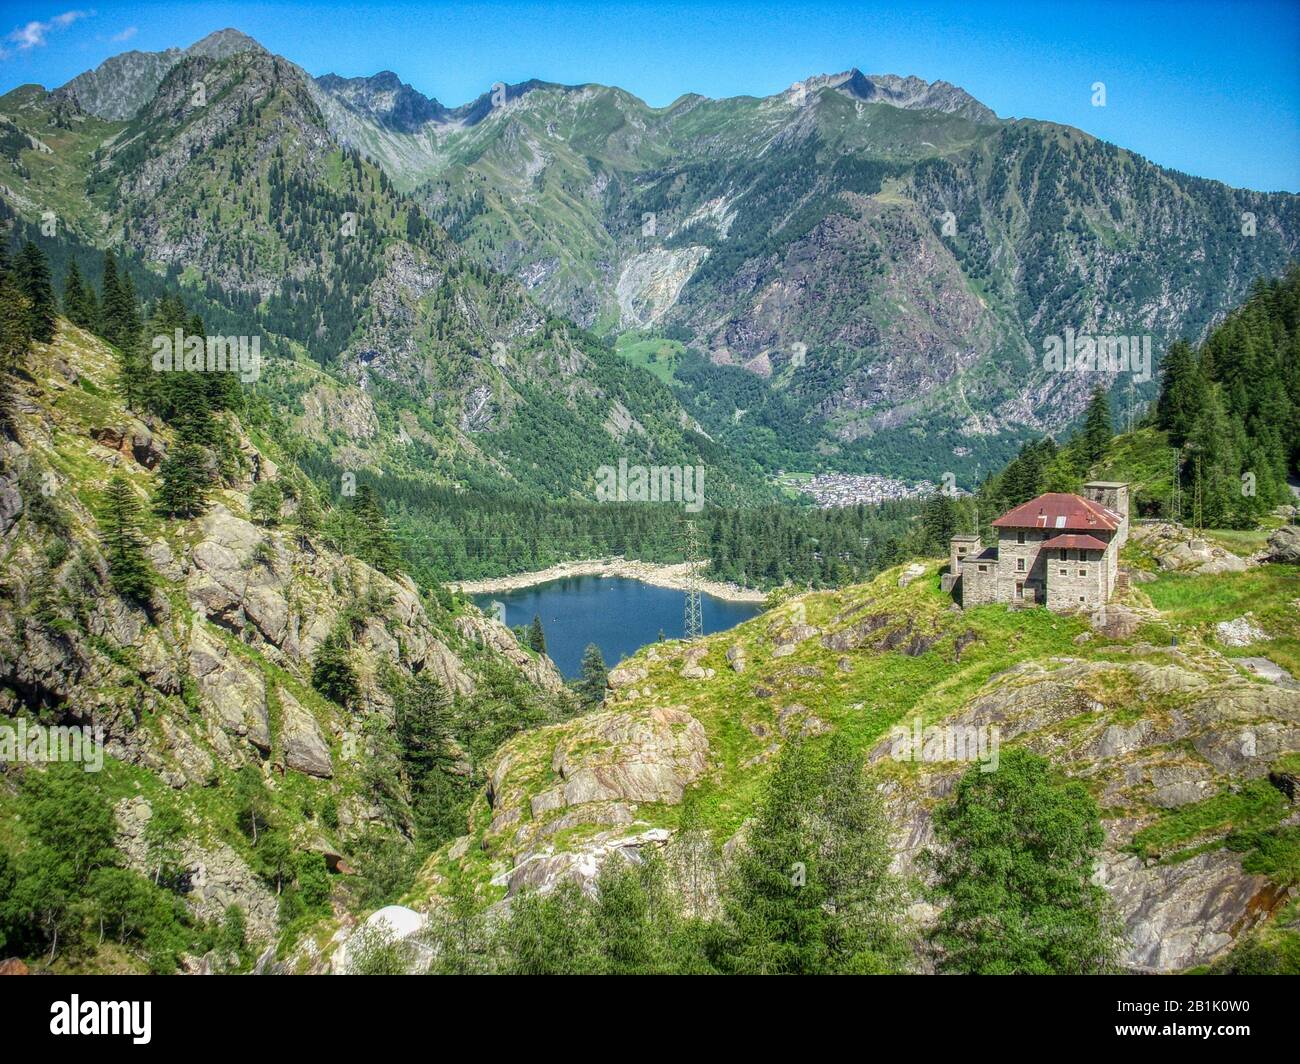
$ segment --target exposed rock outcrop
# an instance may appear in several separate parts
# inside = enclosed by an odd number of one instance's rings
[[[222,842],[200,843],[196,836],[181,839],[181,866],[188,875],[190,886],[186,901],[200,918],[219,924],[230,905],[236,904],[243,910],[251,938],[264,940],[273,936],[278,928],[278,904],[275,895],[231,847]],[[126,856],[129,866],[146,876],[152,876],[145,833],[153,812],[150,804],[143,796],[121,800],[116,807],[118,827],[117,846]]]
[[[285,688],[280,688],[277,693],[280,702],[285,764],[288,768],[322,778],[332,778],[333,768],[329,747],[314,716]]]
[[[1293,524],[1285,526],[1274,531],[1269,538],[1267,556],[1269,561],[1291,564],[1300,564],[1300,525]]]

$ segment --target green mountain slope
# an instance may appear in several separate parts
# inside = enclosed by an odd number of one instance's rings
[[[765,99],[687,97],[655,110],[620,89],[537,85],[482,99],[472,121],[441,114],[408,133],[371,122],[330,83],[332,122],[347,141],[376,157],[400,186],[418,185],[417,197],[468,250],[519,279],[547,306],[604,334],[634,330],[687,342],[716,366],[739,366],[760,379],[762,409],[780,418],[787,433],[810,436],[799,448],[805,462],[828,460],[936,479],[941,472],[996,468],[1028,430],[1060,430],[1080,414],[1095,378],[1043,371],[1044,340],[1074,333],[1152,336],[1155,357],[1174,337],[1194,338],[1244,295],[1255,276],[1279,273],[1296,254],[1300,229],[1295,196],[1238,190],[1167,170],[1071,128],[1032,120],[1001,121],[956,88],[921,82],[892,96],[878,87],[897,79],[868,78],[853,70]],[[697,368],[682,395],[704,394],[692,411],[718,436],[756,409],[734,402],[729,375]],[[786,461],[766,440],[750,452]],[[746,447],[743,423],[728,443]]]
[[[257,48],[220,58],[189,53],[163,77],[154,96],[129,123],[114,125],[68,111],[67,95],[11,94],[2,107],[17,127],[54,140],[59,165],[32,166],[36,148],[17,149],[22,191],[10,204],[34,236],[46,203],[55,203],[60,235],[83,245],[125,244],[129,259],[187,289],[221,327],[237,334],[258,333],[274,360],[271,394],[308,391],[319,382],[302,360],[317,362],[361,405],[383,404],[379,433],[354,443],[367,464],[403,466],[413,433],[396,431],[399,419],[415,419],[433,484],[502,479],[521,490],[592,498],[598,466],[612,460],[710,466],[713,498],[721,503],[755,491],[756,479],[703,438],[670,391],[647,374],[633,371],[589,336],[538,308],[518,285],[469,260],[379,169],[335,143],[315,102],[317,94],[298,68]],[[356,471],[357,453],[330,448],[339,468]],[[544,434],[550,443],[543,451],[530,444]]]
[[[208,965],[246,967],[295,920],[381,899],[394,870],[439,840],[440,827],[430,821],[408,736],[416,691],[437,699],[444,729],[438,810],[462,805],[487,753],[514,729],[564,716],[573,709],[551,662],[522,649],[505,628],[448,598],[425,597],[404,574],[386,575],[333,546],[342,513],[326,513],[323,532],[304,515],[314,491],[306,477],[259,427],[257,410],[217,418],[232,447],[202,512],[190,519],[161,516],[155,506],[172,457],[186,446],[176,427],[149,414],[147,426],[117,398],[118,354],[96,338],[61,320],[53,344],[36,344],[17,369],[6,367],[3,447],[0,453],[0,718],[6,728],[69,725],[102,730],[103,771],[84,773],[74,764],[76,790],[108,819],[107,847],[87,883],[66,885],[46,859],[60,843],[33,814],[66,765],[44,773],[20,758],[0,778],[0,864],[20,877],[0,908],[5,953],[44,958],[58,970],[172,970],[215,948]],[[126,594],[108,497],[119,488],[140,513],[134,524],[148,590]],[[335,694],[319,671],[328,647],[352,678],[348,695]],[[97,905],[123,925],[105,944],[92,930]],[[240,943],[221,947],[221,929],[234,919],[244,928]],[[135,892],[130,903],[111,892],[118,887]],[[279,504],[259,502],[270,487]]]
[[[820,746],[835,734],[865,755],[890,817],[895,854],[909,874],[931,840],[930,817],[969,765],[939,760],[896,761],[896,733],[945,725],[998,730],[1001,752],[1027,747],[1083,781],[1101,806],[1107,836],[1099,875],[1125,924],[1124,964],[1136,970],[1169,971],[1210,963],[1244,933],[1277,913],[1279,930],[1296,916],[1285,904],[1296,884],[1297,835],[1291,804],[1265,777],[1294,763],[1300,744],[1300,688],[1257,679],[1243,658],[1264,655],[1295,669],[1300,568],[1271,564],[1234,577],[1159,576],[1128,591],[1104,618],[990,607],[958,612],[937,585],[941,566],[928,561],[919,575],[899,567],[867,585],[799,597],[732,630],[689,645],[677,641],[641,650],[611,673],[612,692],[594,716],[517,736],[493,759],[489,786],[470,812],[469,836],[429,862],[414,904],[436,906],[458,874],[478,881],[479,905],[576,878],[587,883],[606,855],[655,853],[681,824],[687,795],[697,820],[728,853],[740,844],[777,754],[800,737]],[[1214,625],[1244,615],[1252,617],[1268,641],[1226,648]],[[1144,572],[1143,549],[1136,546],[1127,563]]]

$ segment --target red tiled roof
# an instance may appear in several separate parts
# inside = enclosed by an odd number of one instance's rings
[[[1078,549],[1104,551],[1108,545],[1095,537],[1090,535],[1067,534],[1058,536],[1046,541],[1043,546],[1047,549]]]
[[[1116,531],[1122,520],[1120,515],[1106,507],[1071,493],[1046,493],[1009,511],[992,522],[993,527],[1019,529],[1053,529],[1083,531]]]

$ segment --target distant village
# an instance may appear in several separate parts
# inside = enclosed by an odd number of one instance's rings
[[[913,484],[889,477],[873,474],[850,474],[833,472],[817,474],[806,480],[789,474],[778,475],[778,482],[812,497],[820,508],[832,508],[930,496],[937,490],[937,486],[927,479]]]

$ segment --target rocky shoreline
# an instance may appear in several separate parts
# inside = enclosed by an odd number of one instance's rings
[[[686,590],[687,563],[659,564],[614,557],[561,563],[539,571],[478,580],[451,582],[450,587],[465,594],[487,594],[507,592],[567,578],[582,576],[619,577],[638,580],[651,585],[676,590]],[[740,602],[762,603],[767,599],[764,592],[729,583],[700,579],[699,584],[700,592],[719,599]]]

